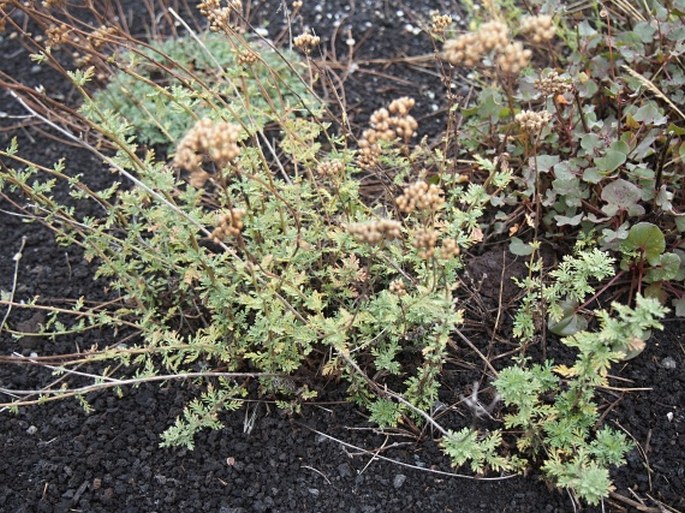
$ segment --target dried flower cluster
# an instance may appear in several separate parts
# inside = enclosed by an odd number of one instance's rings
[[[371,244],[377,244],[384,240],[392,240],[401,237],[401,224],[397,221],[386,219],[364,223],[355,223],[346,226],[347,231],[354,236],[356,240]]]
[[[413,246],[420,250],[419,255],[422,258],[427,259],[432,257],[435,253],[436,246],[438,239],[438,234],[436,231],[429,229],[420,229],[415,232]]]
[[[248,49],[248,50],[240,52],[237,57],[237,61],[238,65],[243,66],[248,66],[253,64],[259,60],[259,55],[253,51]]]
[[[507,26],[502,22],[494,20],[484,23],[477,31],[467,33],[446,42],[443,49],[443,58],[453,65],[474,66],[482,61],[483,57],[490,52],[495,52],[497,66],[505,74],[516,74],[529,64],[532,53],[529,49],[524,49],[523,44],[517,41],[510,41]]]
[[[72,28],[65,24],[58,25],[54,25],[47,28],[45,32],[46,38],[46,43],[48,48],[56,48],[68,42],[71,29]]]
[[[319,164],[317,168],[317,172],[319,175],[331,178],[340,176],[344,173],[345,169],[345,163],[340,160],[327,160]]]
[[[443,240],[440,250],[440,257],[446,260],[456,257],[460,254],[460,249],[456,241],[452,238],[447,238]]]
[[[415,103],[414,99],[407,97],[402,97],[391,102],[387,109],[383,108],[374,111],[370,119],[370,128],[364,131],[359,143],[360,151],[359,163],[363,167],[371,167],[376,164],[380,153],[379,141],[391,141],[400,137],[404,142],[408,142],[418,128],[418,124],[415,118],[409,114]]]
[[[309,53],[312,49],[320,44],[320,37],[312,34],[308,32],[306,32],[294,38],[293,41],[294,46],[300,49],[306,53]]]
[[[101,49],[104,44],[106,44],[111,36],[115,35],[117,31],[115,27],[102,25],[97,29],[90,34],[89,34],[87,38],[93,49],[97,50]]]
[[[524,17],[521,21],[521,33],[525,34],[530,41],[536,44],[547,42],[554,38],[556,34],[556,29],[552,20],[552,16],[548,15],[539,15],[537,16],[530,16]]]
[[[458,36],[457,38],[448,40],[445,44],[443,50],[443,59],[454,65],[462,65],[468,67],[475,66],[481,59],[483,54],[479,39],[476,33],[471,32]]]
[[[402,279],[398,278],[391,281],[389,285],[389,291],[393,294],[397,296],[403,296],[407,294],[405,283]]]
[[[522,69],[526,67],[530,61],[533,52],[529,49],[524,49],[523,44],[517,41],[507,45],[497,58],[497,64],[500,70],[505,73],[514,75],[519,73]]]
[[[421,179],[404,189],[403,194],[397,197],[395,201],[401,212],[410,213],[416,210],[434,212],[441,208],[444,203],[443,192],[441,188],[434,184],[429,184]]]
[[[239,155],[240,149],[237,143],[239,136],[240,126],[222,121],[216,122],[206,118],[197,122],[193,128],[183,137],[178,146],[174,160],[174,165],[179,168],[187,170],[191,172],[190,183],[196,187],[202,187],[211,176],[201,167],[206,156],[219,167],[224,167]]]
[[[454,65],[474,66],[479,62],[487,52],[494,50],[501,51],[506,47],[509,41],[507,26],[503,23],[498,21],[485,22],[476,32],[469,32],[458,37],[447,41],[444,46],[443,53],[444,59]]]
[[[572,89],[572,87],[570,79],[561,77],[558,72],[552,70],[544,76],[536,80],[534,84],[536,89],[537,89],[543,94],[547,96],[555,96],[566,93]]]
[[[481,44],[485,52],[503,49],[508,44],[509,40],[508,28],[503,22],[492,20],[481,25],[477,33]]]
[[[238,235],[244,226],[243,220],[246,210],[242,208],[234,208],[229,210],[226,214],[221,215],[218,219],[215,229],[211,232],[211,240],[216,243],[219,243],[230,237],[234,237]]]
[[[235,13],[242,13],[242,0],[230,0],[227,6],[222,7],[221,0],[203,0],[198,6],[200,13],[207,18],[210,24],[210,30],[216,32],[231,30],[231,16]]]
[[[453,20],[451,16],[446,14],[442,15],[436,12],[432,14],[431,21],[431,30],[434,34],[438,35],[442,35],[448,27],[452,24]]]
[[[519,112],[515,117],[515,120],[524,131],[530,134],[536,134],[550,121],[551,117],[550,113],[543,111],[538,112],[526,110]]]

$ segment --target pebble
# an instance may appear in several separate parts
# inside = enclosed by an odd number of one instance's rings
[[[308,488],[308,491],[312,496],[317,497],[320,495],[320,491],[316,488]]]
[[[38,430],[36,426],[32,425],[27,428],[26,433],[29,435],[34,435]]]
[[[345,463],[338,465],[337,469],[340,477],[343,478],[350,477],[352,474],[350,466],[346,463]]]
[[[672,370],[676,368],[676,363],[675,359],[670,356],[669,356],[662,359],[660,364],[662,368],[669,370]]]
[[[393,481],[393,485],[395,489],[399,489],[403,485],[407,478],[407,476],[403,474],[398,474],[394,477]]]

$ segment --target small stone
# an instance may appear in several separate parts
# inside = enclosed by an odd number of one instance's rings
[[[337,469],[340,476],[342,478],[350,477],[352,473],[350,467],[347,463],[343,463],[338,466]]]
[[[666,416],[668,421],[671,423],[674,417],[674,416],[673,412],[668,412]]]
[[[407,478],[407,476],[403,474],[398,474],[394,477],[393,481],[393,485],[395,489],[398,489],[402,487],[402,486],[405,482]]]
[[[672,370],[676,368],[676,363],[675,359],[669,356],[662,359],[660,364],[662,368],[669,370]]]
[[[36,426],[32,425],[27,428],[26,433],[30,435],[34,435],[38,430]]]
[[[312,496],[317,497],[320,495],[320,491],[318,489],[314,488],[308,488],[308,491]]]

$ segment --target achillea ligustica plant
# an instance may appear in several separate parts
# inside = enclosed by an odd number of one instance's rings
[[[363,407],[374,424],[422,433],[429,424],[455,466],[469,465],[475,473],[523,471],[538,464],[549,481],[594,505],[610,493],[609,467],[622,463],[629,446],[624,436],[604,426],[600,389],[609,384],[611,365],[642,352],[669,299],[678,314],[685,313],[681,199],[685,78],[678,66],[684,38],[673,13],[644,5],[644,20],[610,26],[600,17],[569,23],[528,2],[529,16],[488,1],[487,18],[475,20],[474,29],[452,38],[449,17],[434,16],[429,30],[442,42],[443,82],[451,87],[455,69],[472,68],[471,104],[450,91],[447,128],[432,142],[414,140],[419,121],[410,113],[420,99],[400,97],[374,112],[356,144],[339,120],[324,117],[326,107],[310,86],[318,74],[310,51],[321,41],[310,32],[294,38],[293,45],[305,53],[305,60],[247,32],[243,3],[207,0],[198,5],[209,31],[198,34],[177,14],[185,35],[139,42],[110,20],[86,29],[69,17],[69,4],[18,2],[3,2],[1,9],[21,9],[46,32],[32,59],[64,71],[57,53],[78,50],[78,68],[65,73],[83,99],[79,115],[49,116],[39,108],[56,102],[22,102],[32,115],[55,125],[66,136],[94,152],[128,184],[97,191],[84,186],[63,161],[50,168],[29,163],[14,142],[1,153],[0,187],[3,195],[24,195],[26,213],[50,225],[64,244],[80,244],[116,296],[105,309],[77,301],[70,330],[64,326],[65,309],[54,308],[43,328],[45,333],[84,332],[95,327],[125,328],[138,334],[136,344],[95,347],[80,358],[136,367],[135,383],[151,379],[197,378],[197,396],[164,435],[162,444],[192,447],[197,430],[221,427],[221,411],[239,408],[252,390],[292,413],[317,395],[317,373],[346,381],[348,398]],[[478,317],[493,320],[491,341],[509,337],[521,344],[498,355],[483,352],[459,329],[479,292],[464,276],[464,260],[482,244],[526,259],[526,273],[514,279],[524,292],[516,310]],[[456,405],[445,407],[446,367],[474,356],[492,395],[476,386]],[[547,329],[578,355],[570,367],[548,360],[532,361],[531,345],[548,342]],[[53,191],[58,180],[71,188],[73,198],[95,202],[103,216],[86,217],[59,201]],[[438,422],[441,411],[465,407],[478,417],[488,416],[498,427],[486,433],[454,419]],[[625,292],[626,304],[614,303],[611,312],[596,308],[596,299],[606,292]],[[49,398],[84,396],[87,389],[54,385]],[[544,244],[559,252],[559,264],[550,269],[541,256]],[[363,185],[370,176],[377,182],[373,195]],[[19,397],[12,408],[37,402]],[[125,383],[109,372],[106,383]],[[13,84],[19,98],[29,89]],[[511,356],[495,369],[493,360]],[[626,291],[611,288],[629,282]]]

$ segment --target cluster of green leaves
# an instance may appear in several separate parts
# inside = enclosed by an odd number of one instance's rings
[[[572,368],[549,361],[534,363],[524,356],[501,371],[493,383],[505,405],[504,432],[451,431],[441,442],[456,466],[469,462],[474,471],[518,469],[541,457],[543,471],[556,485],[595,505],[612,490],[608,467],[621,464],[630,446],[622,433],[597,425],[599,412],[595,389],[606,385],[610,364],[639,355],[670,300],[678,315],[684,314],[685,246],[685,213],[680,211],[685,140],[682,54],[685,50],[681,10],[652,2],[634,9],[606,14],[599,3],[571,10],[556,18],[557,39],[534,49],[533,63],[517,77],[505,76],[483,65],[468,77],[481,86],[474,102],[456,109],[463,117],[456,155],[483,163],[503,158],[514,173],[504,196],[490,200],[494,219],[485,234],[496,240],[509,232],[511,253],[528,258],[528,275],[514,280],[526,292],[514,318],[513,335],[523,343],[522,350],[549,331],[562,337],[562,343],[579,351]],[[628,301],[636,306],[614,303],[614,318],[604,310],[592,311],[593,294],[601,294],[622,277],[632,281]],[[473,14],[483,22],[494,17],[508,22],[513,36],[523,11],[511,2],[499,2]],[[544,243],[568,249],[569,240],[577,249],[552,270],[547,272],[540,254]],[[525,110],[541,113],[551,120],[533,134],[517,124],[516,115]],[[565,6],[555,0],[528,3],[525,9],[549,13],[562,12]],[[538,84],[552,75],[559,76],[560,91],[551,95]],[[517,451],[502,456],[502,437],[514,433]],[[599,284],[613,276],[613,280],[598,291]],[[600,329],[589,330],[594,318]],[[621,275],[615,277],[617,261]]]
[[[218,369],[235,377],[209,378],[210,385],[165,434],[163,444],[192,446],[195,432],[205,427],[218,428],[220,412],[240,405],[252,378],[258,380],[261,392],[275,397],[281,406],[292,409],[317,393],[296,378],[312,365],[349,380],[350,399],[368,407],[373,420],[384,426],[396,425],[403,415],[418,418],[436,402],[450,335],[463,317],[452,295],[462,265],[459,257],[425,259],[413,243],[412,234],[430,224],[464,248],[475,242],[472,234],[492,195],[484,185],[461,186],[450,182],[443,211],[396,216],[402,223],[402,237],[374,245],[358,241],[345,226],[394,216],[391,211],[380,216],[361,194],[355,153],[344,138],[329,136],[324,125],[308,108],[319,103],[302,78],[292,73],[301,64],[289,55],[287,63],[269,64],[285,55],[259,53],[265,68],[240,66],[228,57],[237,51],[219,35],[206,35],[201,50],[215,53],[203,58],[194,39],[185,38],[129,50],[120,57],[122,71],[104,91],[88,95],[93,70],[76,71],[68,75],[85,98],[81,111],[118,150],[104,161],[134,181],[133,186],[96,191],[81,187],[78,177],[23,164],[14,146],[1,154],[20,163],[1,172],[0,188],[25,194],[34,206],[36,216],[54,225],[62,242],[81,244],[86,258],[97,263],[97,277],[108,279],[113,292],[120,295],[118,306],[93,316],[100,325],[133,327],[141,333],[139,345],[107,350],[106,357],[139,368],[137,379],[143,380],[161,372],[180,375]],[[207,164],[213,178],[205,187],[195,188],[142,143],[176,142],[199,116],[240,122],[242,128],[240,156],[223,169]],[[391,144],[384,148],[383,165],[396,170],[395,179],[385,184],[392,196],[417,177],[418,161],[439,156],[424,148],[411,155]],[[73,186],[72,196],[104,206],[103,217],[83,217],[71,208],[60,205],[53,193],[58,179]],[[236,206],[245,210],[241,234],[216,242],[209,237],[218,217]],[[318,165],[334,160],[343,165],[339,176],[319,175]],[[279,162],[274,162],[275,148],[256,143],[270,140],[263,132],[267,123],[272,134],[278,131]],[[492,169],[492,182],[505,187],[511,175]],[[223,62],[221,73],[197,79],[211,63]],[[407,292],[400,296],[389,289],[391,280],[403,280]],[[250,84],[239,100],[230,89],[243,80]],[[192,66],[193,72],[181,80],[178,75]]]
[[[502,370],[494,384],[505,405],[515,411],[504,416],[504,428],[521,430],[522,434],[516,441],[517,450],[524,454],[544,454],[543,471],[560,487],[567,488],[591,504],[596,504],[612,490],[608,467],[624,463],[624,456],[632,448],[624,435],[607,427],[595,428],[600,413],[594,399],[597,387],[608,385],[607,374],[612,363],[624,359],[631,348],[632,341],[643,341],[649,330],[662,328],[658,321],[664,314],[664,310],[655,299],[637,296],[635,309],[619,304],[612,304],[616,314],[613,318],[604,310],[596,312],[601,324],[596,332],[584,330],[562,339],[563,344],[576,349],[578,353],[575,363],[570,368],[547,361],[541,364],[528,365],[526,361]],[[560,381],[555,372],[566,379]]]
[[[525,204],[537,230],[519,230],[512,239],[510,250],[517,255],[528,255],[534,250],[529,244],[538,234],[553,243],[564,244],[568,240],[594,238],[602,249],[612,251],[622,263],[623,272],[633,281],[633,290],[672,304],[677,314],[684,313],[685,254],[682,239],[685,228],[685,212],[681,212],[683,161],[685,153],[685,99],[682,90],[685,80],[682,64],[685,38],[680,11],[657,1],[623,12],[600,15],[600,4],[573,10],[555,19],[558,35],[546,48],[534,48],[533,64],[516,79],[491,80],[481,90],[474,104],[462,109],[465,119],[460,138],[464,151],[493,157],[506,151],[517,178],[511,185],[509,198],[495,215],[493,236],[507,232],[519,219]],[[551,119],[538,134],[529,134],[519,128],[513,117],[523,109],[547,113]],[[554,71],[569,85],[566,93],[545,95],[535,83]],[[511,30],[515,35],[519,9],[503,9],[500,16],[511,20]],[[562,2],[544,2],[543,11],[553,13],[565,10]]]
[[[649,337],[650,330],[662,328],[658,321],[666,311],[655,299],[637,296],[635,309],[618,303],[613,304],[614,316],[603,310],[595,312],[600,324],[597,332],[583,329],[561,339],[563,344],[578,351],[574,366],[556,365],[550,360],[535,364],[525,357],[500,371],[493,383],[506,409],[503,419],[503,428],[517,433],[515,439],[516,453],[502,454],[502,431],[498,430],[487,435],[465,428],[458,432],[450,432],[441,440],[446,452],[457,466],[469,462],[473,471],[522,469],[542,456],[541,470],[559,487],[569,489],[575,496],[595,505],[612,490],[608,467],[624,464],[624,456],[632,448],[624,434],[604,426],[596,428],[600,413],[596,399],[596,388],[608,385],[607,375],[612,363],[625,359]],[[543,294],[552,297],[558,286],[573,278],[575,283],[582,283],[587,270],[582,267],[590,259],[605,267],[611,264],[611,259],[603,253],[583,253],[578,258],[568,259],[555,271],[555,284],[546,288]],[[581,297],[590,291],[582,290]]]
[[[208,32],[197,36],[188,35],[172,39],[162,40],[120,52],[113,61],[119,70],[109,81],[106,87],[93,92],[93,102],[100,110],[115,112],[128,123],[139,142],[149,144],[174,144],[187,132],[198,118],[212,117],[220,111],[222,119],[247,127],[253,132],[262,128],[267,122],[283,113],[295,114],[300,113],[316,117],[320,116],[322,105],[301,78],[307,71],[306,64],[289,50],[277,50],[264,41],[254,38]],[[86,115],[96,122],[101,122],[86,111]]]

